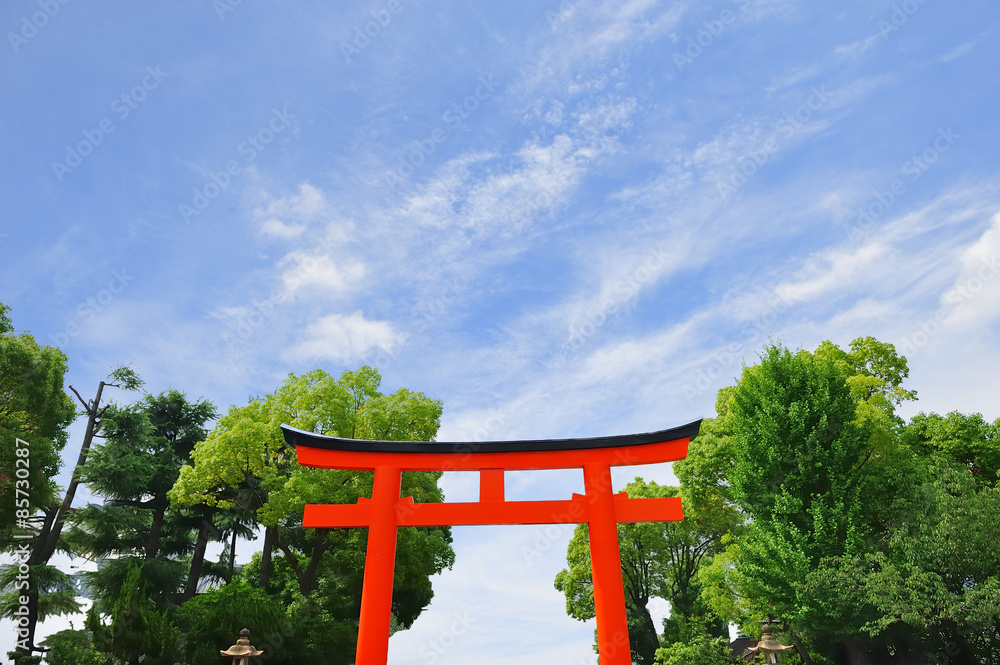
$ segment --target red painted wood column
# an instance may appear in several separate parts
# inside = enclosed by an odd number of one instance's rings
[[[380,466],[375,469],[372,499],[372,512],[368,535],[356,658],[356,665],[386,665],[390,632],[391,607],[397,534],[397,522],[396,509],[400,499],[401,481],[401,469],[394,467]]]
[[[631,660],[619,546],[610,464],[584,464],[585,489],[590,511],[588,526],[591,554],[593,587],[597,628],[597,636],[600,665],[631,665]]]

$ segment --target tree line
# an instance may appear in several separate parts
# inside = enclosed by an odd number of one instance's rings
[[[272,663],[353,663],[367,537],[364,529],[304,529],[301,522],[305,503],[352,503],[371,494],[373,473],[311,469],[300,466],[281,434],[281,423],[338,437],[390,440],[433,440],[439,426],[442,403],[406,389],[383,395],[378,371],[367,366],[334,377],[321,370],[291,376],[272,393],[255,397],[221,415],[210,401],[190,399],[180,391],[146,392],[141,378],[128,366],[112,370],[88,399],[72,386],[63,389],[68,359],[60,349],[39,345],[29,333],[15,331],[7,305],[0,307],[0,548],[21,558],[0,569],[0,614],[18,624],[17,648],[8,654],[16,665],[217,664],[219,650],[234,643],[241,627],[252,627],[252,639]],[[429,577],[452,565],[451,533],[446,527],[400,529],[392,617],[394,630],[408,628],[433,598]],[[98,564],[81,575],[92,602],[83,625],[35,641],[38,622],[81,611],[73,577],[50,562],[58,551]],[[65,489],[55,482],[68,441],[67,427],[80,416],[86,423],[77,462]],[[402,490],[419,502],[442,501],[438,473],[405,473]],[[236,566],[236,543],[240,540],[259,540],[260,548],[245,566]],[[30,462],[22,480],[14,472],[19,446]],[[74,506],[81,484],[97,501]],[[214,561],[207,555],[211,542],[222,554]]]
[[[795,649],[781,657],[787,663],[913,663],[1000,664],[1000,419],[990,424],[979,414],[919,414],[904,422],[896,409],[917,395],[903,386],[909,367],[892,345],[865,336],[854,340],[846,350],[826,341],[813,351],[791,351],[778,342],[766,345],[758,363],[744,368],[735,385],[718,391],[715,418],[705,420],[685,459],[673,465],[680,487],[664,486],[638,478],[626,488],[630,496],[682,496],[686,519],[677,523],[619,525],[633,661],[642,665],[721,665],[732,662],[727,625],[736,623],[747,636],[760,636],[762,621],[773,619],[781,629],[778,637]],[[566,568],[555,579],[556,588],[565,593],[568,614],[581,620],[593,617],[593,596],[586,527],[578,527],[569,545]],[[660,627],[653,622],[647,605],[653,596],[669,601],[671,611]]]

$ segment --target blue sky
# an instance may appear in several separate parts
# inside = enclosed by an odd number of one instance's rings
[[[113,366],[131,362],[155,392],[175,387],[225,408],[276,388],[289,372],[376,365],[389,392],[403,385],[444,401],[441,440],[590,436],[657,430],[713,415],[714,397],[773,336],[795,349],[872,334],[907,354],[919,401],[904,412],[960,410],[997,418],[996,379],[1000,370],[1000,133],[996,5],[985,0],[844,2],[791,0],[445,3],[400,0],[357,3],[186,1],[149,5],[17,0],[0,9],[5,44],[0,45],[0,279],[17,327],[66,350],[71,383],[88,394]],[[593,626],[568,619],[551,581],[563,564],[569,529],[456,528],[457,564],[435,581],[436,599],[411,630],[391,638],[390,663],[589,663]],[[569,474],[508,478],[509,495],[565,499],[583,480]],[[444,479],[449,498],[475,496],[475,479],[458,475]],[[646,478],[670,480],[669,468],[640,470]]]

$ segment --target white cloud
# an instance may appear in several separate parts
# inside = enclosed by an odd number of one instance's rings
[[[517,233],[526,229],[533,220],[563,206],[595,160],[616,150],[617,140],[601,135],[598,129],[624,124],[634,104],[624,102],[592,110],[584,117],[578,118],[577,131],[585,129],[592,135],[576,138],[562,132],[547,142],[533,141],[524,144],[506,165],[489,153],[467,154],[443,164],[428,183],[407,199],[399,214],[414,223],[427,227],[469,229],[478,237],[487,237],[502,233]],[[478,172],[485,169],[485,176]]]
[[[881,37],[876,34],[864,39],[847,44],[835,47],[835,56],[838,58],[856,58],[872,48],[882,41]]]
[[[992,224],[979,239],[967,248],[960,257],[961,269],[952,286],[942,297],[942,305],[949,314],[949,324],[965,328],[987,325],[1000,317],[1000,212],[993,216]]]
[[[583,63],[598,65],[612,59],[623,45],[642,43],[676,29],[687,6],[682,2],[672,3],[667,9],[658,9],[656,0],[633,0],[611,5],[586,3],[570,4],[566,11],[560,11],[555,6],[547,15],[554,37],[545,34],[545,44],[533,53],[531,71],[522,70],[523,82],[516,90],[519,94],[521,86],[531,91],[541,86],[559,85],[572,95],[591,89],[574,80]]]
[[[319,221],[328,213],[328,206],[324,192],[307,182],[299,183],[298,193],[274,198],[266,194],[260,195],[268,201],[254,209],[253,216],[260,226],[259,230],[262,235],[286,239],[294,238],[302,234],[311,223]]]
[[[855,250],[842,250],[838,249],[823,253],[808,260],[800,273],[800,278],[778,285],[776,290],[794,301],[811,301],[836,291],[844,291],[846,287],[853,287],[861,279],[868,281],[872,270],[878,262],[884,262],[890,253],[890,247],[874,241]]]
[[[388,322],[367,320],[361,312],[357,311],[350,315],[330,314],[308,325],[305,332],[306,339],[287,350],[284,355],[286,359],[294,361],[313,360],[331,360],[341,362],[356,362],[378,349],[388,350],[405,341],[405,337],[396,332]]]
[[[864,298],[848,309],[836,313],[826,324],[832,330],[858,330],[901,315],[902,311],[897,303],[873,298]]]
[[[297,237],[303,233],[307,227],[303,224],[286,224],[276,218],[272,217],[263,222],[260,230],[263,235],[287,239]]]
[[[282,271],[281,280],[285,298],[307,290],[330,296],[339,296],[364,277],[365,271],[364,265],[359,262],[348,262],[338,266],[328,254],[317,254],[304,250],[294,250],[285,256],[278,265]]]

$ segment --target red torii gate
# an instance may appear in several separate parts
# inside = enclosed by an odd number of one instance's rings
[[[385,665],[387,661],[397,529],[401,526],[426,526],[512,524],[588,523],[600,665],[631,665],[617,526],[619,522],[680,521],[683,517],[680,498],[629,498],[625,493],[613,494],[610,467],[675,461],[686,457],[689,440],[697,435],[701,420],[676,428],[651,433],[593,438],[550,440],[465,443],[366,441],[323,436],[282,425],[286,442],[296,447],[299,463],[308,467],[375,471],[372,499],[360,498],[356,504],[305,505],[303,525],[308,528],[369,527],[356,660],[357,665]],[[401,497],[401,471],[470,471],[480,471],[480,501],[461,503],[415,503],[412,497]],[[537,470],[583,468],[585,495],[573,494],[570,500],[526,501],[505,501],[503,473],[507,470]]]

